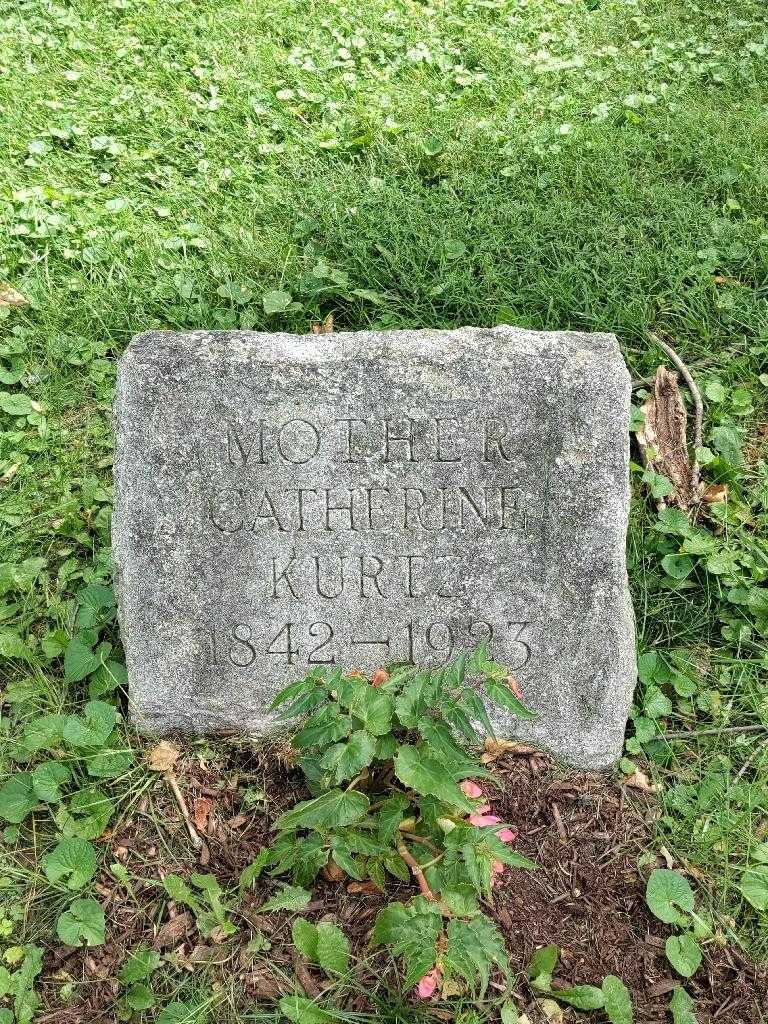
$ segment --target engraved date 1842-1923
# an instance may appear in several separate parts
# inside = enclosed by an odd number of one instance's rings
[[[370,632],[353,636],[349,626],[343,627],[324,621],[301,624],[290,622],[262,622],[257,625],[239,622],[210,632],[211,665],[229,665],[236,668],[249,668],[261,656],[271,656],[288,665],[336,665],[338,657],[363,652],[376,652],[379,663],[398,662],[444,664],[459,650],[472,648],[482,641],[497,644],[498,656],[509,662],[513,671],[522,668],[530,661],[532,650],[524,635],[533,623],[521,620],[493,623],[479,618],[470,618],[457,627],[456,622],[439,621],[423,624],[407,621],[381,635]]]

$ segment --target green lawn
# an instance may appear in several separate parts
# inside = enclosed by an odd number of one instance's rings
[[[5,693],[0,738],[0,771],[5,776],[56,751],[62,725],[39,715],[76,712],[88,696],[110,700],[119,668],[89,674],[101,660],[120,664],[112,610],[89,585],[110,582],[111,406],[117,358],[132,334],[151,328],[237,327],[300,332],[332,311],[338,330],[507,323],[533,328],[613,330],[619,336],[642,405],[644,383],[664,357],[648,335],[668,339],[692,368],[706,399],[704,479],[727,484],[728,496],[693,528],[673,516],[659,517],[637,467],[629,560],[641,645],[641,681],[623,769],[638,764],[662,786],[659,838],[689,870],[724,932],[756,958],[768,957],[768,853],[768,595],[768,431],[768,27],[763,0],[734,0],[729,4],[612,0],[446,0],[442,3],[370,0],[364,4],[230,0],[0,0],[0,277],[27,298],[28,305],[0,305],[0,652]],[[145,770],[120,753],[102,757],[97,770],[76,761],[62,791],[44,789],[50,811],[8,823],[0,874],[9,895],[0,922],[10,968],[22,943],[51,941],[53,923],[72,895],[49,885],[34,864],[89,809],[71,795],[96,781],[122,813],[152,782]]]

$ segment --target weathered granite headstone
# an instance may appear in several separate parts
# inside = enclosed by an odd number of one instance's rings
[[[134,339],[121,363],[117,402],[116,502],[114,536],[120,614],[134,716],[144,731],[266,731],[270,696],[312,665],[372,668],[396,660],[438,664],[459,650],[488,639],[494,657],[512,666],[540,719],[524,726],[497,713],[498,728],[539,742],[573,764],[600,767],[618,759],[634,681],[634,629],[625,568],[630,380],[613,335],[538,332],[498,328],[295,336],[238,332],[147,333]]]

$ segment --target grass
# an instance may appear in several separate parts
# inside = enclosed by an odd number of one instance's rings
[[[729,5],[623,0],[450,0],[436,4],[373,0],[364,5],[194,0],[0,1],[0,273],[30,304],[0,307],[0,645],[5,686],[0,765],[11,773],[19,732],[40,714],[80,709],[87,684],[61,664],[73,633],[82,627],[82,587],[110,581],[111,402],[117,358],[132,334],[149,328],[234,327],[303,331],[331,311],[339,329],[509,323],[530,327],[615,330],[637,385],[636,403],[661,356],[648,332],[668,338],[692,367],[706,395],[705,481],[726,483],[729,499],[703,521],[706,543],[661,527],[638,470],[633,471],[636,495],[628,553],[641,642],[641,681],[626,758],[649,768],[662,785],[659,837],[691,872],[734,938],[756,958],[768,957],[768,921],[741,894],[742,875],[768,837],[768,753],[760,727],[768,727],[766,624],[768,491],[765,414],[768,391],[768,131],[767,25],[761,0],[735,0]],[[33,830],[10,824],[3,873],[12,894],[0,932],[10,945],[50,938],[55,909],[35,859],[54,843],[53,819],[38,816]],[[126,765],[103,783],[123,813],[138,802],[147,772]],[[108,607],[96,623],[100,643],[118,641]],[[264,312],[276,291],[284,313]],[[61,827],[68,802],[51,804]],[[75,778],[93,781],[75,762]]]

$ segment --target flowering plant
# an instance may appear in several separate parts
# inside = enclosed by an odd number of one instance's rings
[[[395,883],[414,883],[419,892],[407,902],[391,902],[379,912],[372,935],[374,944],[385,944],[404,962],[406,986],[415,985],[422,999],[463,985],[484,992],[494,965],[506,976],[508,964],[502,935],[480,907],[508,865],[530,869],[535,865],[510,848],[517,833],[492,812],[487,792],[499,783],[483,767],[478,755],[481,732],[495,735],[479,690],[522,720],[536,717],[520,700],[519,688],[508,668],[492,660],[483,645],[470,656],[462,655],[440,670],[421,670],[410,667],[377,671],[370,680],[360,673],[317,668],[279,693],[273,704],[283,720],[307,716],[291,740],[312,796],[284,813],[274,824],[279,836],[247,870],[251,879],[267,868],[272,875],[291,874],[295,885],[309,886],[320,871],[328,879],[341,881],[346,876],[385,892]]]

